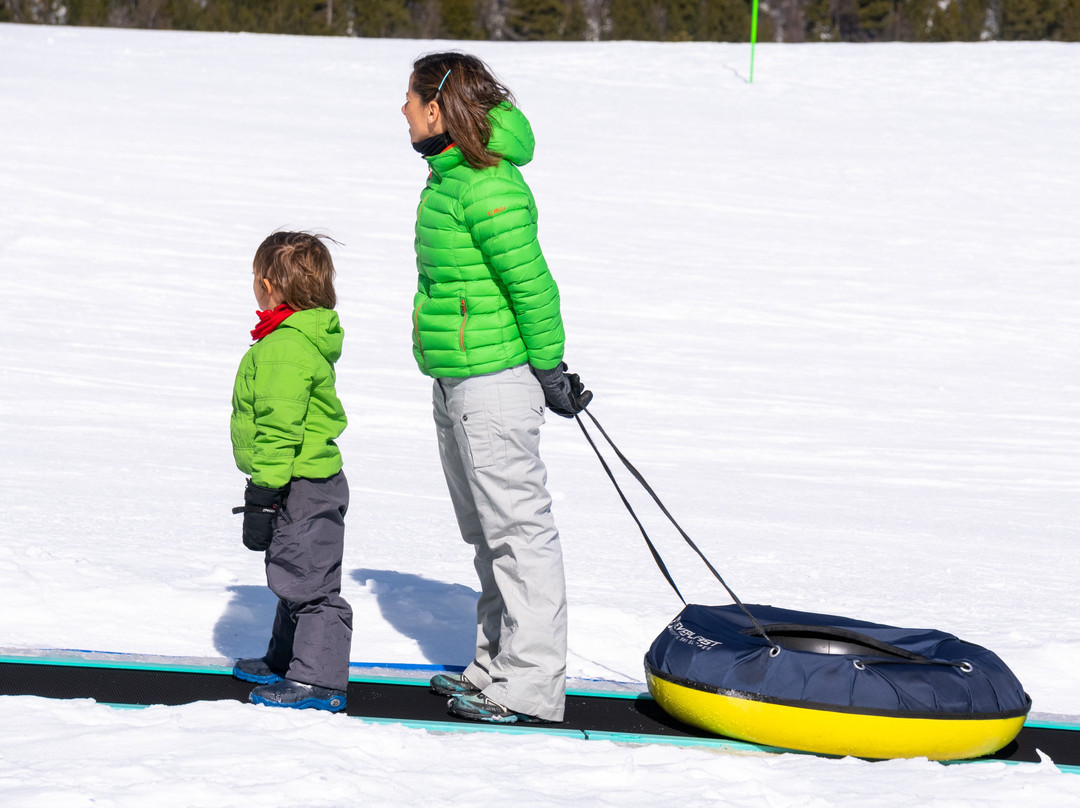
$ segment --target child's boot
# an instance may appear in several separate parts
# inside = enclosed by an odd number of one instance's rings
[[[316,709],[337,712],[344,710],[346,706],[346,692],[302,683],[286,679],[278,682],[259,686],[252,690],[248,698],[251,703],[269,706],[299,709]]]
[[[264,658],[244,658],[236,661],[232,672],[233,676],[241,680],[262,685],[280,682],[284,677],[272,669]]]

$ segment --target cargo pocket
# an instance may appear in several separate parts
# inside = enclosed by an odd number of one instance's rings
[[[494,461],[494,441],[493,426],[490,415],[487,411],[480,409],[470,412],[463,412],[460,421],[461,431],[464,437],[472,463],[473,468],[484,468],[492,465]]]
[[[312,582],[317,571],[305,529],[307,525],[294,510],[283,522],[280,517],[273,543],[266,557],[266,575],[269,588],[281,599],[296,603],[305,602],[309,596]]]

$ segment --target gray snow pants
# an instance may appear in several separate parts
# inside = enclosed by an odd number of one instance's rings
[[[492,700],[515,711],[558,722],[564,715],[567,619],[564,571],[559,535],[553,520],[545,467],[539,455],[540,426],[544,423],[544,394],[528,366],[524,365],[496,373],[465,378],[436,379],[433,389],[434,417],[443,469],[463,539],[474,548],[474,564],[482,588],[477,607],[477,634],[475,658],[464,674]]]
[[[265,556],[267,583],[279,600],[266,657],[271,668],[285,672],[286,679],[343,691],[347,686],[352,634],[352,609],[340,594],[344,540],[344,518],[349,502],[349,487],[343,472],[323,480],[292,479],[283,508],[277,519],[272,543]]]

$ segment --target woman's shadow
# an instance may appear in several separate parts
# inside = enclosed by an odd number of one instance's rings
[[[440,665],[457,666],[471,662],[475,652],[476,609],[479,593],[467,586],[428,579],[422,576],[391,570],[357,569],[351,576],[375,595],[382,616],[399,633],[416,641],[425,660]]]
[[[475,644],[476,608],[479,593],[466,586],[427,579],[421,576],[390,570],[359,569],[352,572],[353,579],[374,594],[382,616],[397,632],[416,641],[425,660],[434,664],[458,667],[472,659]],[[256,657],[264,654],[278,600],[266,586],[231,586],[232,599],[214,627],[214,644],[219,653],[228,658]],[[372,663],[399,662],[403,660],[364,659]],[[368,649],[367,655],[378,657],[378,649]]]

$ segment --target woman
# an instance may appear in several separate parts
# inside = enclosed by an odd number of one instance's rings
[[[435,53],[415,61],[403,109],[414,148],[426,158],[431,170],[418,207],[415,244],[419,277],[413,310],[413,348],[420,370],[433,378],[434,415],[442,464],[462,536],[475,549],[474,565],[480,580],[475,658],[461,676],[437,675],[431,688],[449,697],[448,711],[462,718],[499,723],[563,720],[565,692],[566,604],[561,549],[538,447],[545,406],[562,416],[574,417],[593,397],[563,362],[564,334],[557,290],[537,241],[537,213],[532,194],[517,168],[532,159],[534,141],[529,123],[483,61],[462,53]]]

